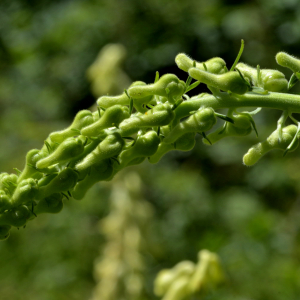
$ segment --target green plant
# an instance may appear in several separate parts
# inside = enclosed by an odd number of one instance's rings
[[[254,130],[257,134],[256,126],[252,116],[259,112],[262,107],[283,110],[282,115],[278,121],[277,129],[263,142],[252,147],[244,157],[244,165],[252,165],[266,153],[273,149],[281,149],[285,153],[295,150],[298,145],[300,124],[291,114],[300,112],[300,96],[288,92],[300,80],[300,60],[282,52],[278,53],[276,57],[277,63],[292,70],[292,77],[287,81],[282,73],[276,70],[261,70],[259,66],[254,68],[238,62],[243,50],[243,43],[237,58],[229,71],[221,58],[214,58],[202,63],[195,62],[183,53],[176,56],[176,63],[181,69],[190,73],[185,83],[175,75],[169,74],[161,76],[157,73],[153,85],[138,81],[134,83],[120,96],[104,96],[97,99],[98,109],[94,112],[84,110],[78,113],[73,122],[67,129],[49,134],[41,150],[35,149],[28,152],[23,172],[16,169],[17,174],[0,173],[0,239],[6,239],[12,226],[18,227],[25,226],[28,220],[32,220],[40,213],[58,213],[63,207],[62,197],[81,200],[89,188],[98,181],[111,180],[116,173],[127,166],[139,164],[148,158],[151,163],[157,163],[164,153],[172,150],[188,151],[194,147],[196,133],[202,134],[205,144],[212,144],[228,136],[246,136]],[[204,93],[190,98],[187,93],[198,86],[200,82],[206,84],[211,93]],[[216,124],[217,118],[225,120],[223,127],[207,135],[206,133]],[[244,107],[256,107],[252,112],[236,110]],[[228,109],[227,115],[216,113],[217,109]],[[291,119],[296,125],[285,126],[287,118]],[[192,83],[193,78],[198,81]]]

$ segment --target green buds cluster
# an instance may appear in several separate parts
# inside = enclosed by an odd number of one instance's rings
[[[158,162],[165,153],[175,150],[188,151],[194,147],[197,133],[203,136],[203,143],[211,145],[224,138],[232,136],[245,136],[257,130],[252,116],[260,110],[237,112],[238,107],[265,107],[283,110],[283,116],[279,119],[277,129],[264,141],[253,146],[244,157],[244,165],[253,165],[266,153],[273,149],[282,149],[285,154],[296,149],[298,143],[300,124],[291,113],[300,113],[300,96],[286,93],[300,79],[300,60],[282,52],[277,54],[276,59],[279,64],[292,70],[293,74],[288,83],[282,72],[275,70],[255,68],[238,62],[243,50],[243,45],[232,67],[228,70],[223,59],[216,57],[201,63],[194,61],[185,54],[177,54],[176,61],[178,67],[188,73],[186,81],[180,80],[176,75],[167,74],[160,77],[157,71],[155,81],[149,84],[139,81],[133,83],[120,96],[102,96],[97,101],[98,109],[94,112],[87,110],[79,111],[70,127],[63,130],[51,133],[41,149],[33,149],[27,153],[24,169],[16,174],[0,173],[0,239],[6,239],[12,226],[21,227],[41,213],[58,213],[63,207],[63,198],[83,199],[87,191],[97,182],[111,180],[117,172],[128,166],[139,164],[147,159],[152,163]],[[213,94],[203,93],[190,98],[187,93],[201,83],[206,84]],[[222,119],[224,123],[222,127],[209,133],[217,122],[217,118]],[[296,125],[284,126],[287,118],[291,119]],[[219,114],[217,109],[228,109],[227,115]],[[193,78],[198,81],[192,83]]]

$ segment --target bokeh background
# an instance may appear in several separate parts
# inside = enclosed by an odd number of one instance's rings
[[[277,68],[289,77],[292,73],[276,65],[274,55],[282,50],[300,57],[300,5],[298,0],[223,1],[219,0],[143,0],[0,0],[0,172],[13,172],[13,168],[23,168],[27,151],[41,147],[49,132],[67,127],[78,110],[91,107],[100,93],[119,94],[131,81],[142,80],[148,83],[153,82],[156,70],[162,74],[170,72],[185,80],[188,76],[176,67],[174,60],[177,53],[184,52],[200,62],[219,55],[231,66],[238,52],[241,38],[245,39],[245,48],[241,61],[263,68]],[[122,182],[128,171],[138,175],[141,185],[139,197],[145,204],[148,221],[142,224],[143,240],[139,252],[143,267],[138,270],[142,283],[141,292],[130,295],[125,284],[134,286],[134,281],[127,283],[120,275],[116,280],[123,281],[111,300],[158,299],[153,293],[153,281],[159,269],[172,267],[181,260],[196,260],[199,249],[208,249],[219,254],[228,280],[220,287],[201,297],[201,299],[274,300],[298,300],[300,292],[300,167],[299,150],[282,158],[282,153],[274,151],[266,156],[255,166],[248,168],[242,164],[242,155],[258,140],[253,133],[248,137],[241,139],[227,139],[211,147],[204,145],[199,137],[195,149],[188,153],[170,152],[156,165],[146,163],[121,173],[118,180]],[[104,230],[101,221],[113,211],[111,190],[116,183],[100,183],[93,188],[82,202],[68,201],[59,215],[41,215],[24,229],[13,230],[10,238],[0,244],[0,298],[4,300],[52,300],[104,298],[94,292],[99,279],[94,275],[97,261],[105,256],[110,233]],[[107,57],[99,65],[100,79],[97,92],[88,78],[90,67],[97,57],[100,50],[112,43],[120,45],[119,60]],[[255,117],[259,133],[259,140],[266,138],[275,128],[280,112],[266,110]],[[194,93],[200,93],[206,90],[200,85]],[[130,217],[135,218],[134,205]],[[299,87],[295,87],[292,92],[299,93]]]

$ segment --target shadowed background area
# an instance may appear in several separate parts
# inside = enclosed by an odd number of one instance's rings
[[[13,172],[13,168],[24,168],[25,155],[30,149],[40,148],[50,132],[68,127],[78,110],[90,108],[100,94],[118,94],[133,81],[140,80],[150,83],[154,81],[155,73],[175,73],[181,80],[186,80],[187,74],[177,68],[174,59],[179,52],[185,52],[199,62],[215,56],[223,57],[230,69],[238,52],[241,38],[245,39],[245,48],[241,61],[263,68],[275,68],[290,76],[289,71],[276,65],[274,57],[277,52],[285,51],[300,58],[300,8],[297,0],[271,0],[241,1],[195,0],[186,1],[148,0],[141,1],[133,0],[81,0],[63,1],[1,0],[0,5],[0,172]],[[138,172],[142,185],[142,197],[151,207],[151,219],[143,232],[146,243],[142,252],[145,268],[143,293],[137,299],[159,299],[153,295],[153,280],[159,269],[172,267],[181,260],[195,260],[199,250],[206,248],[219,254],[228,277],[228,282],[201,299],[214,299],[297,300],[300,292],[300,237],[299,233],[300,201],[299,195],[300,161],[298,150],[282,158],[282,152],[272,152],[250,169],[242,165],[242,157],[250,146],[266,138],[275,128],[281,112],[266,110],[254,117],[260,134],[258,140],[253,132],[250,137],[226,139],[211,147],[204,145],[199,135],[195,149],[184,154],[176,151],[167,154],[156,166],[146,162],[129,170]],[[96,184],[81,203],[74,200],[66,201],[63,211],[57,215],[41,215],[24,229],[12,230],[10,239],[0,243],[0,299],[40,300],[89,299],[96,284],[93,274],[93,264],[98,256],[102,257],[107,240],[98,223],[111,212],[110,199],[111,183]],[[90,67],[96,59],[100,50],[109,44],[120,44],[121,52],[114,56],[112,49],[106,58],[98,61],[99,79],[97,89],[91,85],[89,78],[93,72]],[[208,90],[200,84],[192,93],[197,94]],[[299,86],[295,86],[292,91],[299,94]],[[126,177],[126,170],[120,177]]]

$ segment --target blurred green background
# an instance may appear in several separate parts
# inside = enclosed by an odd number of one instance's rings
[[[231,66],[239,49],[241,37],[245,40],[245,48],[241,61],[263,68],[276,68],[290,76],[288,71],[276,66],[274,55],[281,50],[300,57],[300,5],[298,0],[262,0],[250,1],[190,0],[186,1],[148,0],[0,0],[0,160],[1,172],[13,172],[13,168],[23,169],[26,152],[33,148],[40,148],[50,132],[64,128],[70,123],[78,110],[89,108],[96,100],[86,73],[102,48],[109,43],[123,44],[127,53],[121,68],[131,81],[142,80],[148,83],[153,82],[157,70],[162,74],[170,72],[185,80],[187,75],[176,67],[174,60],[177,53],[184,52],[200,62],[215,56],[221,56]],[[181,260],[189,259],[195,262],[198,250],[206,248],[219,254],[229,281],[201,299],[276,300],[298,300],[300,292],[300,187],[299,150],[282,158],[282,153],[274,151],[262,159],[255,167],[247,168],[242,165],[242,157],[249,147],[258,141],[252,132],[251,137],[227,139],[211,147],[204,145],[199,137],[195,150],[187,153],[168,153],[157,166],[146,163],[130,170],[137,170],[143,183],[143,198],[152,206],[153,216],[144,235],[147,245],[142,253],[146,267],[144,272],[145,286],[142,299],[159,299],[153,295],[153,281],[159,269],[172,267]],[[41,215],[24,229],[14,230],[7,241],[0,243],[0,299],[21,300],[40,300],[89,299],[96,284],[93,274],[93,263],[101,253],[107,239],[99,229],[99,220],[109,215],[111,183],[101,183],[94,187],[81,203],[70,200],[59,215]],[[255,117],[261,140],[267,137],[275,128],[280,112],[266,110]],[[195,92],[200,93],[206,90],[200,85]],[[119,81],[120,90],[114,91],[119,94],[124,87]],[[292,92],[300,93],[299,87]],[[104,91],[107,83],[102,81]]]

